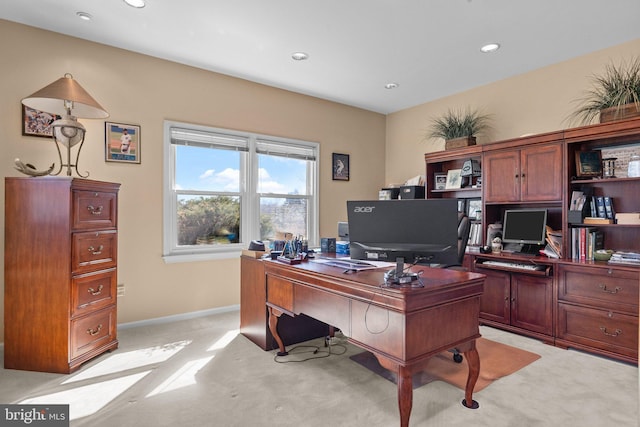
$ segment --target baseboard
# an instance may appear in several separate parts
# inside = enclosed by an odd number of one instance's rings
[[[240,307],[239,305],[232,305],[230,306],[220,307],[216,308],[179,314],[137,321],[118,324],[118,329],[122,330],[141,326],[145,326],[161,324],[190,319],[223,313],[227,312],[238,311]]]

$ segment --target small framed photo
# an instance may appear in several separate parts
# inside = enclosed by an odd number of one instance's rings
[[[341,180],[348,181],[350,172],[349,167],[349,154],[332,153],[332,172],[333,180]]]
[[[469,199],[468,201],[468,205],[467,216],[471,219],[481,219],[480,217],[481,213],[482,205],[481,199]]]
[[[467,203],[467,199],[461,198],[462,199],[458,199],[458,212],[466,213],[467,212],[466,207]]]
[[[110,162],[120,162],[141,164],[141,128],[137,125],[121,124],[119,123],[105,122],[105,161]]]
[[[461,174],[461,169],[452,169],[447,172],[447,178],[446,182],[445,189],[457,189],[461,188],[461,181],[462,183]]]
[[[576,163],[576,173],[577,177],[598,177],[602,175],[602,160],[601,151],[597,150],[591,151],[580,151],[575,153]]]
[[[22,135],[29,136],[33,136],[51,138],[53,133],[52,131],[51,124],[56,120],[60,119],[61,116],[41,111],[22,105]]]
[[[447,174],[441,173],[435,173],[434,182],[435,183],[434,188],[436,190],[443,190],[446,188],[447,178]]]

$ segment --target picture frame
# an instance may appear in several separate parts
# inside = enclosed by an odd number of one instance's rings
[[[467,212],[467,216],[471,219],[479,219],[477,214],[481,213],[482,206],[482,202],[481,199],[470,199],[467,201],[468,207]]]
[[[105,122],[105,162],[116,162],[141,164],[141,127],[137,125],[126,124],[110,122]]]
[[[458,202],[458,212],[466,213],[467,211],[467,199],[462,198],[457,200]]]
[[[347,154],[336,153],[332,153],[332,176],[333,180],[349,181],[350,173],[350,156]]]
[[[447,178],[446,182],[445,189],[460,189],[462,181],[461,173],[461,169],[452,169],[447,172]]]
[[[55,120],[59,120],[62,116],[41,111],[34,109],[22,104],[22,135],[27,136],[31,136],[47,138],[52,138],[53,132],[51,125]]]
[[[447,174],[443,173],[435,173],[434,176],[434,189],[437,190],[443,190],[446,188],[447,180]]]
[[[600,177],[602,174],[602,156],[600,150],[594,150],[592,151],[579,151],[575,153],[576,169],[576,176],[581,178],[588,177]]]

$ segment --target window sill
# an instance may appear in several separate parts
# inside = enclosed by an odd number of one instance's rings
[[[239,259],[242,252],[242,248],[236,248],[238,249],[212,252],[200,252],[178,253],[163,255],[163,259],[166,264],[190,262],[196,262],[227,259]]]

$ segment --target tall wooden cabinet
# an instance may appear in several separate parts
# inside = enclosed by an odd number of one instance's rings
[[[503,252],[496,255],[471,252],[467,255],[474,269],[487,275],[484,294],[481,299],[481,323],[539,338],[561,347],[571,347],[636,363],[638,359],[640,274],[640,266],[615,264],[604,261],[579,260],[572,257],[572,230],[588,225],[603,233],[605,249],[640,253],[640,224],[585,224],[569,214],[572,192],[579,191],[596,196],[611,196],[615,212],[640,213],[640,178],[626,176],[626,166],[631,153],[640,154],[640,118],[635,118],[522,137],[483,145],[472,149],[449,150],[425,155],[427,186],[425,194],[431,198],[445,197],[464,198],[466,193],[458,191],[435,190],[434,172],[443,173],[456,168],[471,156],[478,158],[482,166],[482,204],[483,242],[487,237],[487,226],[503,220],[505,209],[542,208],[547,210],[547,225],[563,234],[563,254],[558,260],[539,256],[531,257]],[[617,158],[616,177],[581,177],[575,164],[580,152],[601,151],[602,157]],[[519,263],[534,263],[547,265],[544,274],[481,265],[487,259]]]
[[[69,373],[79,368],[81,364],[106,351],[117,348],[117,213],[119,184],[66,177],[40,177],[36,178],[5,178],[5,309],[4,368],[61,373]]]

